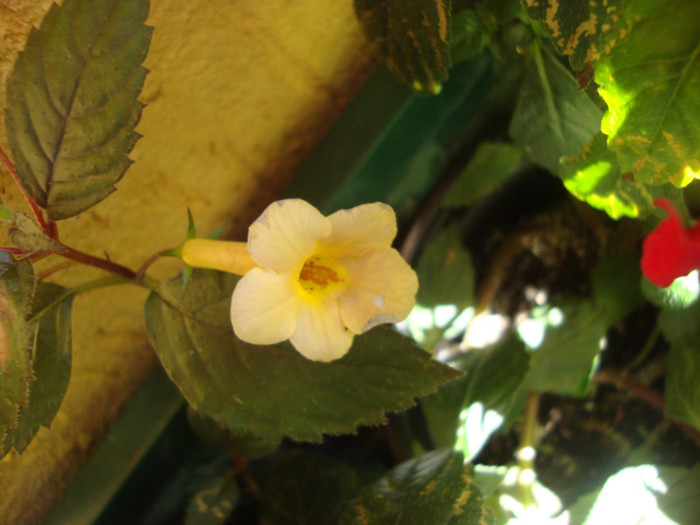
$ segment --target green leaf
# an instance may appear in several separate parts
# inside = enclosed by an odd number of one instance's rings
[[[559,173],[562,158],[577,156],[581,150],[598,131],[600,126],[601,112],[585,93],[578,91],[576,81],[570,72],[535,39],[532,46],[533,63],[526,74],[517,100],[509,131],[510,135],[532,160],[554,173]]]
[[[239,491],[235,478],[229,475],[211,479],[195,494],[189,504],[186,512],[185,525],[221,525],[225,523],[235,508],[239,498]]]
[[[251,461],[269,455],[279,448],[280,440],[266,440],[250,434],[235,432],[220,425],[215,421],[196,412],[192,407],[187,405],[187,418],[194,432],[204,441],[224,448],[233,453],[239,458],[246,461]]]
[[[232,290],[238,279],[233,276],[196,271],[188,289],[183,292],[181,277],[169,280],[149,296],[146,306],[146,324],[148,335],[166,370],[191,405],[202,414],[233,430],[250,433],[272,440],[287,436],[298,441],[320,441],[323,434],[352,433],[358,425],[375,425],[385,422],[385,412],[404,409],[412,405],[415,398],[433,391],[441,383],[457,377],[460,373],[434,361],[411,341],[387,327],[375,329],[357,338],[350,352],[342,359],[329,363],[312,362],[304,358],[287,343],[274,347],[255,346],[236,339],[230,326],[229,307]]]
[[[657,495],[657,502],[660,509],[671,519],[680,524],[693,523],[697,518],[697,502],[700,497],[700,464],[696,464],[692,469],[670,466],[663,466],[659,468],[664,484],[667,488],[666,492]]]
[[[601,350],[601,343],[606,333],[609,322],[608,312],[589,301],[582,301],[562,308],[563,321],[560,326],[549,329],[542,344],[530,353],[530,365],[521,385],[522,390],[548,391],[565,395],[582,396],[587,393],[589,380],[595,359]]]
[[[493,16],[481,3],[477,3],[473,8],[464,9],[452,17],[452,31],[450,47],[451,62],[455,64],[459,62],[469,60],[481,52],[490,41],[491,33],[497,29],[497,23]]]
[[[7,213],[3,213],[0,222],[5,222],[10,224],[9,234],[13,244],[17,247],[30,253],[61,253],[66,249],[57,241],[48,236],[39,225],[39,224],[25,214],[7,209]]]
[[[700,375],[700,347],[695,339],[695,344],[682,344],[672,345],[666,364],[665,394],[666,404],[665,412],[668,417],[688,424],[700,430],[700,385],[697,380]]]
[[[558,53],[569,57],[572,68],[578,71],[599,59],[602,53],[625,28],[625,20],[621,18],[620,0],[551,0],[546,2],[525,1],[524,3],[529,17],[542,23]]]
[[[295,525],[306,524],[312,525],[337,523],[342,509],[349,500],[357,495],[361,487],[360,480],[352,467],[327,455],[321,455],[300,450],[294,450],[283,456],[274,466],[270,474],[264,481],[263,490],[265,497],[263,504],[261,522],[267,523]]]
[[[584,525],[597,525],[601,523],[614,523],[618,525],[658,524],[691,524],[697,522],[697,499],[700,494],[700,470],[697,465],[692,470],[680,467],[672,467],[660,465],[645,464],[623,469],[608,478],[586,520]]]
[[[16,427],[10,430],[6,436],[3,444],[6,451],[12,448],[19,452],[23,451],[36,434],[40,426],[49,427],[59,408],[68,386],[71,371],[72,351],[71,318],[73,294],[66,294],[66,289],[50,283],[39,283],[31,307],[29,331],[32,340],[31,355],[33,373],[28,404],[20,408]]]
[[[617,153],[622,172],[633,173],[636,181],[655,184],[670,182],[678,186],[685,186],[691,179],[691,172],[700,173],[700,122],[696,117],[700,103],[700,4],[695,0],[680,0],[673,2],[662,0],[649,0],[645,2],[630,2],[626,4],[625,18],[635,21],[630,29],[598,63],[594,77],[600,86],[599,92],[609,108],[602,122],[602,130],[608,137],[608,146]]]
[[[492,523],[489,514],[483,506],[481,496],[475,484],[469,467],[463,464],[463,458],[460,453],[448,450],[442,450],[428,453],[400,464],[380,479],[365,488],[359,496],[350,502],[340,520],[340,524],[361,523],[402,523],[487,524]]]
[[[465,307],[473,302],[474,286],[474,270],[470,255],[462,245],[457,227],[453,226],[445,229],[433,240],[429,242],[420,257],[416,269],[420,284],[417,296],[417,303],[426,306],[435,306],[441,304],[453,304]]]
[[[641,277],[638,255],[634,253],[604,254],[597,262],[592,275],[593,296],[596,305],[604,310],[609,324],[613,324],[623,319],[630,313],[644,304],[644,300],[640,290],[639,284]]]
[[[451,20],[451,0],[416,0],[409,2],[398,0],[354,0],[355,11],[364,33],[385,62],[387,68],[415,91],[421,93],[438,93],[444,80],[446,80],[450,66],[449,44]]]
[[[507,414],[516,403],[513,397],[528,368],[529,357],[522,342],[517,337],[510,337],[496,345],[485,349],[473,349],[452,360],[450,364],[459,370],[466,371],[466,375],[440,387],[437,392],[421,399],[421,405],[427,420],[430,432],[438,447],[453,447],[457,436],[457,431],[460,426],[460,413],[474,403],[482,403],[485,410],[495,410],[502,414]]]
[[[669,287],[661,288],[652,283],[645,278],[641,279],[641,291],[646,299],[652,304],[658,307],[673,310],[684,310],[697,303],[700,296],[700,284],[697,272],[691,272],[689,275],[676,278]]]
[[[6,434],[17,427],[19,408],[27,403],[29,394],[29,385],[32,375],[29,347],[29,332],[25,321],[25,317],[34,288],[34,276],[31,264],[26,261],[19,261],[13,264],[10,256],[3,252],[0,255],[0,314],[2,318],[0,325],[0,458],[6,453],[3,444]]]
[[[565,187],[577,198],[586,202],[593,207],[604,211],[615,220],[623,216],[643,218],[654,213],[653,200],[663,197],[676,201],[682,200],[682,191],[670,184],[650,185],[636,181],[630,176],[622,176],[616,154],[607,147],[607,137],[599,131],[584,148],[578,157],[565,159],[562,165],[561,174]]]
[[[455,207],[468,206],[497,188],[508,178],[512,175],[521,161],[523,155],[521,150],[512,144],[500,143],[482,142],[467,166],[460,174],[443,199],[443,207]]]
[[[696,301],[691,305],[685,308],[678,308],[666,307],[659,313],[658,320],[658,326],[664,337],[672,345],[679,345],[690,344],[697,340],[700,335],[700,325],[697,320],[700,319],[700,301]],[[649,284],[650,287],[655,285]]]
[[[137,100],[147,72],[141,65],[148,49],[152,29],[143,25],[149,6],[148,0],[104,0],[98,1],[66,0],[62,6],[52,5],[39,30],[33,30],[8,79],[6,121],[8,139],[20,179],[26,190],[39,205],[47,210],[50,219],[55,220],[71,217],[94,205],[111,193],[131,162],[127,157],[139,136],[134,130],[144,105]]]

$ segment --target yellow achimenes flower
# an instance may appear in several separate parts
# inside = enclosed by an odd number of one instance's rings
[[[378,202],[336,212],[325,218],[315,207],[298,198],[273,202],[250,227],[247,244],[195,239],[186,242],[181,251],[184,261],[193,266],[213,268],[243,275],[234,290],[231,305],[231,320],[235,333],[241,340],[260,345],[277,343],[288,339],[303,356],[316,361],[329,361],[340,358],[349,350],[354,336],[379,324],[402,321],[413,307],[418,286],[417,275],[391,245],[397,231],[396,218],[391,207]]]

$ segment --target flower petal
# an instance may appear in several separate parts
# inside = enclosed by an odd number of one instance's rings
[[[358,206],[350,209],[337,211],[328,217],[332,224],[332,231],[331,235],[319,243],[319,249],[329,256],[340,257],[357,256],[370,249],[390,246],[397,233],[397,226],[395,213],[391,207],[382,203],[373,203]]]
[[[299,269],[309,255],[315,251],[317,240],[328,236],[332,230],[331,222],[310,204],[300,199],[287,199],[274,202],[268,206],[262,214],[249,228],[248,241],[248,251],[257,264],[263,267],[278,271],[295,271]]]
[[[418,284],[417,275],[394,248],[379,248],[370,251],[358,258],[343,260],[349,275],[350,286],[339,299],[343,320],[348,329],[354,333],[361,333],[379,324],[402,321],[414,306]]]
[[[272,271],[259,268],[254,268],[241,278],[234,290],[231,303],[231,320],[235,333],[241,340],[255,344],[273,344],[289,339],[296,329],[296,318],[299,307],[298,295],[293,282],[289,275],[279,274]]]
[[[675,279],[686,275],[696,268],[700,268],[700,239],[694,231],[690,232],[685,229],[680,216],[671,203],[660,198],[653,204],[666,210],[668,215],[645,239],[642,246],[641,270],[645,277],[654,284],[663,288],[669,286]]]
[[[291,339],[292,345],[303,355],[310,360],[328,362],[339,358],[346,354],[352,345],[353,335],[344,327],[337,301],[329,299],[318,303],[311,303],[303,304],[299,311],[296,330]]]

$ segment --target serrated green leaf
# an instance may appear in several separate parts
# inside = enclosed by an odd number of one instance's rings
[[[421,93],[437,93],[447,76],[450,65],[449,43],[451,19],[451,0],[414,0],[410,2],[399,0],[354,0],[354,8],[365,35],[383,59],[388,69],[415,91]]]
[[[524,2],[528,16],[533,19],[541,22],[558,53],[569,57],[572,68],[577,71],[598,60],[625,28],[626,20],[621,17],[620,0],[551,0],[546,2],[528,1]]]
[[[0,258],[2,265],[0,269],[0,325],[0,458],[6,453],[3,443],[6,434],[16,428],[18,415],[20,407],[27,403],[29,392],[29,385],[32,375],[29,347],[28,328],[25,321],[25,315],[34,289],[34,276],[31,264],[26,261],[13,262],[7,254],[2,251]]]
[[[66,289],[50,283],[40,283],[37,287],[35,296],[31,306],[29,332],[32,339],[31,350],[31,357],[33,373],[28,404],[20,407],[16,427],[10,430],[4,439],[4,450],[14,449],[21,453],[33,438],[41,425],[48,427],[57,413],[68,386],[71,371],[72,351],[71,318],[73,294],[65,294]]]
[[[266,440],[250,434],[238,433],[221,426],[215,421],[196,412],[192,407],[187,405],[187,418],[194,432],[204,441],[224,448],[233,453],[239,458],[246,461],[251,461],[268,455],[274,452],[280,445],[280,440]]]
[[[604,211],[615,220],[623,216],[644,218],[655,212],[653,201],[660,197],[669,198],[675,202],[682,201],[682,191],[670,184],[650,185],[636,181],[631,177],[627,178],[622,176],[616,154],[607,147],[607,137],[600,131],[591,140],[576,158],[564,159],[561,170],[561,175],[566,189],[579,199],[584,201],[593,207]]]
[[[474,286],[475,277],[473,265],[469,254],[462,244],[457,228],[453,226],[445,229],[434,239],[429,242],[419,259],[416,269],[420,284],[417,296],[417,302],[422,305],[431,307],[441,304],[453,304],[465,307],[473,302]]]
[[[235,508],[239,498],[239,491],[235,478],[230,475],[210,479],[193,497],[188,506],[185,519],[185,525],[220,525],[224,524]]]
[[[188,288],[183,293],[181,277],[167,281],[148,297],[146,308],[146,324],[148,335],[166,370],[191,405],[199,412],[229,428],[271,439],[287,436],[298,441],[320,441],[323,434],[353,433],[358,425],[375,425],[385,422],[385,412],[404,409],[412,405],[415,398],[433,391],[438,385],[458,376],[459,372],[433,361],[409,339],[386,327],[381,327],[356,338],[352,349],[344,358],[330,363],[308,361],[287,343],[274,347],[255,346],[236,339],[230,325],[229,315],[231,294],[237,277],[196,271]]]
[[[624,17],[634,21],[630,29],[597,64],[595,78],[600,87],[599,91],[609,108],[602,122],[602,130],[608,137],[608,146],[616,152],[623,172],[632,172],[637,181],[655,184],[669,182],[682,187],[692,180],[692,172],[700,174],[700,123],[696,117],[700,108],[700,5],[696,0],[680,0],[673,2],[662,0],[651,0],[644,2],[627,2]]]
[[[680,344],[672,345],[666,363],[665,393],[666,405],[665,413],[668,417],[688,424],[700,430],[700,385],[697,380],[700,375],[700,346],[698,346],[696,337],[695,344]]]
[[[141,65],[148,49],[152,29],[143,24],[149,9],[149,0],[104,0],[98,1],[66,0],[61,7],[53,4],[38,30],[33,30],[8,79],[6,121],[8,139],[21,182],[33,199],[46,210],[50,219],[57,220],[73,216],[99,202],[112,192],[131,162],[127,157],[139,136],[133,129],[140,119],[143,104],[137,101],[147,71]]]
[[[340,524],[361,523],[413,523],[450,524],[492,524],[489,514],[483,506],[481,496],[475,484],[469,467],[463,464],[463,458],[460,453],[449,450],[442,450],[428,453],[398,465],[382,478],[363,489],[361,495],[349,503],[340,520]]]
[[[460,173],[454,184],[450,187],[443,200],[443,207],[456,207],[467,206],[494,190],[512,175],[521,161],[523,154],[521,149],[509,143],[483,142],[478,145],[477,150],[465,169]]]
[[[350,499],[356,496],[361,488],[360,480],[351,466],[326,455],[321,455],[300,450],[292,450],[275,463],[269,476],[264,480],[263,491],[266,496],[262,508],[261,522],[279,525],[313,525],[336,524],[343,508]]]
[[[532,46],[533,62],[525,76],[516,104],[509,130],[510,135],[532,160],[556,174],[560,172],[560,164],[563,158],[578,156],[581,150],[599,130],[602,113],[584,92],[578,91],[576,81],[572,74],[535,39]]]

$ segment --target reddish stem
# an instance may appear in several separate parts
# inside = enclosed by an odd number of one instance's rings
[[[0,251],[14,255],[26,255],[30,253],[28,251],[18,248],[4,247],[0,247]]]
[[[610,369],[599,371],[595,379],[596,383],[613,385],[619,389],[624,390],[655,408],[663,414],[665,410],[665,398],[659,393],[638,382],[629,376]],[[700,432],[693,427],[687,424],[676,420],[672,420],[685,434],[691,440],[700,448]]]
[[[132,281],[137,281],[138,277],[136,273],[130,269],[126,267],[113,262],[84,253],[64,245],[61,246],[66,250],[60,252],[60,255],[64,257],[84,264],[103,269],[110,272],[124,277]]]
[[[13,164],[2,148],[0,146],[0,160],[5,166],[15,182],[22,192],[29,204],[38,222],[46,234],[52,238],[57,239],[57,233],[54,222],[52,228],[45,220],[42,212],[35,201],[26,190],[21,182]]]

